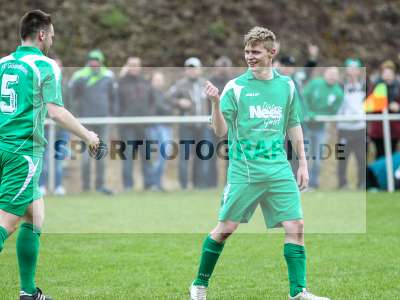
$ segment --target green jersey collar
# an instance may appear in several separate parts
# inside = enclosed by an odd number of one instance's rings
[[[248,70],[246,72],[246,79],[250,80],[255,79],[256,79],[253,74],[253,73],[249,67]]]
[[[251,80],[258,80],[254,75],[250,68],[249,67],[245,74],[246,79]],[[278,74],[276,69],[274,67],[272,70],[273,76],[271,80],[276,78]]]
[[[43,55],[43,54],[39,48],[30,46],[18,46],[16,52],[26,52],[34,54]]]

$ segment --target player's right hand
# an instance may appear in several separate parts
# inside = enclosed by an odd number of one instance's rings
[[[216,87],[209,81],[207,81],[205,89],[205,92],[208,98],[212,103],[217,104],[218,104],[220,99],[219,95],[219,91],[217,87]]]
[[[99,145],[100,141],[100,140],[98,136],[95,132],[91,131],[88,131],[87,138],[86,137],[86,142],[90,148],[95,148]]]

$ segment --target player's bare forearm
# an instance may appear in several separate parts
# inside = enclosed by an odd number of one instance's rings
[[[98,137],[94,132],[90,131],[83,126],[68,110],[61,106],[55,105],[57,104],[48,103],[47,106],[49,117],[59,125],[67,130],[68,130],[82,139],[90,145],[98,143]]]
[[[205,92],[209,100],[211,101],[212,105],[212,126],[214,131],[217,136],[221,137],[227,134],[227,125],[219,106],[220,102],[220,97],[218,88],[214,86],[211,82],[207,81]]]
[[[288,135],[291,142],[296,155],[297,155],[299,162],[300,166],[301,165],[307,166],[307,162],[305,153],[303,132],[301,126],[299,125],[288,129]]]
[[[300,125],[289,129],[288,132],[289,138],[291,141],[294,150],[298,158],[299,164],[296,177],[298,186],[300,190],[304,190],[308,187],[309,178],[307,166],[307,162],[304,148],[304,144],[303,133]]]
[[[225,120],[220,110],[219,106],[219,102],[216,104],[213,103],[212,108],[212,126],[214,131],[217,136],[221,137],[227,134],[227,125]]]

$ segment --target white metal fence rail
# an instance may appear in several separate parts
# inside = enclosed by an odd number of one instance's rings
[[[320,122],[337,122],[366,121],[383,121],[383,126],[384,142],[385,150],[387,173],[388,191],[393,193],[394,189],[393,169],[392,160],[390,122],[393,121],[400,121],[400,114],[389,114],[386,110],[382,114],[352,115],[316,116],[315,121]],[[145,116],[143,117],[112,117],[80,118],[81,123],[85,125],[96,125],[105,124],[109,125],[114,124],[118,125],[127,124],[149,124],[166,123],[170,124],[189,123],[210,123],[210,116]],[[55,157],[55,151],[54,147],[56,139],[56,127],[54,122],[50,120],[46,120],[46,123],[49,127],[49,134],[48,141],[50,146],[48,150],[48,157],[50,158]],[[48,188],[53,193],[55,184],[55,159],[48,159]]]

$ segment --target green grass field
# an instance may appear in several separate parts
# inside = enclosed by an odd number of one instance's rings
[[[200,249],[204,235],[215,223],[220,191],[201,192],[174,192],[163,194],[139,192],[130,194],[122,194],[109,198],[93,194],[74,195],[63,198],[46,198],[47,216],[45,232],[42,236],[41,251],[37,280],[39,285],[56,299],[187,299],[187,289],[196,272]],[[365,194],[353,193],[323,192],[305,194],[303,200],[306,219],[308,262],[308,280],[310,289],[318,294],[328,295],[333,299],[399,299],[400,262],[398,256],[400,246],[399,229],[400,194],[368,194],[365,204]],[[209,299],[287,299],[287,275],[282,250],[283,233],[279,230],[265,232],[261,216],[258,211],[250,224],[242,226],[241,231],[229,240],[217,266],[210,286]],[[0,299],[10,300],[17,299],[18,283],[14,236],[8,240],[0,258]]]

